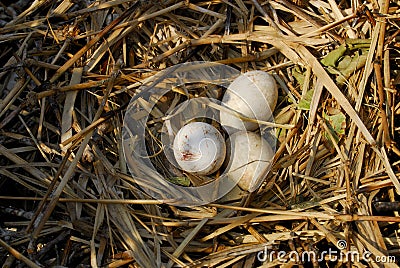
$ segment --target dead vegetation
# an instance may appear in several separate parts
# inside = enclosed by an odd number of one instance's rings
[[[371,253],[370,260],[387,260],[384,267],[397,267],[400,249],[399,228],[400,161],[399,138],[400,125],[399,82],[399,2],[386,0],[368,1],[362,5],[357,1],[256,1],[229,0],[213,1],[133,1],[129,0],[91,1],[58,0],[28,1],[0,1],[0,216],[0,260],[4,267],[236,267],[308,266],[337,267],[343,266],[380,267],[381,263],[364,261],[361,256],[367,251]],[[206,61],[222,63],[243,71],[258,69],[272,73],[279,84],[279,101],[275,116],[279,141],[273,168],[258,191],[236,200],[188,208],[176,207],[151,198],[135,182],[128,171],[121,145],[123,117],[130,99],[137,94],[144,80],[171,66],[190,61]],[[339,248],[344,252],[357,253],[361,259],[348,262],[337,252],[317,261],[318,253]],[[171,100],[198,96],[202,93],[191,88],[190,95],[177,91],[165,96]],[[294,258],[294,254],[316,252],[316,257],[306,261]],[[157,132],[155,125],[149,124],[149,131]],[[152,115],[154,120],[162,120],[162,115]]]

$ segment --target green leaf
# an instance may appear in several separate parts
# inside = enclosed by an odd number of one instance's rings
[[[360,68],[364,67],[365,63],[366,63],[368,51],[358,50],[360,51],[355,52],[353,56],[354,57],[345,56],[339,63],[337,68],[342,75],[338,77],[337,82],[342,85],[345,81],[347,79]]]
[[[305,71],[302,71],[299,66],[295,66],[297,67],[293,68],[292,73],[293,77],[297,80],[298,84],[302,86],[304,83],[305,75]]]
[[[337,75],[336,82],[340,85],[344,84],[351,75],[359,69],[365,65],[370,45],[370,40],[366,39],[347,39],[346,42],[334,50],[330,52],[321,60],[321,64],[322,64],[326,67],[328,72],[332,74]]]
[[[313,88],[312,90],[307,91],[303,99],[300,100],[297,106],[299,110],[310,110],[310,106],[311,102],[314,92]]]
[[[172,177],[170,178],[166,178],[166,180],[176,185],[185,186],[187,187],[190,186],[190,179],[186,177]]]
[[[323,113],[323,118],[325,119],[328,126],[331,131],[331,132],[337,143],[339,140],[339,136],[344,134],[345,133],[346,123],[346,119],[345,115],[341,112],[338,113],[333,115],[329,115],[325,113]],[[329,137],[328,134],[327,137]]]
[[[321,61],[321,63],[325,66],[330,66],[335,67],[338,61],[344,54],[347,50],[347,48],[345,44],[341,45],[339,47],[332,51],[327,54]]]
[[[345,42],[347,45],[349,50],[367,49],[371,48],[370,47],[371,41],[370,39],[346,39]]]

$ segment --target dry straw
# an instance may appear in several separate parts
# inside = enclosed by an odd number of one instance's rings
[[[214,1],[132,1],[128,0],[82,1],[63,0],[28,1],[0,2],[0,261],[7,267],[146,267],[261,267],[306,265],[290,258],[289,253],[333,249],[343,240],[347,242],[344,252],[370,252],[373,258],[397,256],[400,249],[399,231],[400,153],[398,142],[400,131],[398,26],[399,2],[386,0],[367,1],[362,5],[357,1],[257,1],[228,0]],[[151,198],[141,189],[152,185],[139,185],[128,171],[122,149],[123,116],[130,99],[139,93],[139,87],[147,78],[170,66],[191,61],[208,61],[226,64],[243,72],[256,69],[270,72],[278,81],[280,94],[274,123],[260,122],[263,127],[275,126],[278,142],[273,168],[258,191],[202,206],[187,208],[176,207]],[[167,179],[182,178],[192,184],[206,183],[203,179],[181,172],[167,162],[159,138],[165,115],[185,99],[203,96],[221,98],[224,89],[202,84],[178,88],[165,95],[151,112],[146,128],[146,139],[152,162]],[[274,256],[266,261],[256,257],[266,248],[287,253],[279,260]],[[330,262],[335,256],[327,256],[322,262],[350,267],[352,263]],[[376,263],[364,263],[357,266],[379,267]],[[384,267],[398,267],[389,261]],[[317,260],[309,260],[317,267]]]

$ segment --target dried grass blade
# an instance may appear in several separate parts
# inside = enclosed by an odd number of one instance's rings
[[[65,101],[64,104],[62,117],[61,136],[61,143],[62,143],[67,139],[68,139],[73,136],[72,135],[72,116],[76,97],[78,92],[76,91],[71,91],[66,93]],[[83,68],[74,68],[72,72],[72,78],[71,76],[70,86],[75,85],[80,83],[82,76]],[[64,146],[63,148],[62,148],[65,153],[66,149]]]
[[[63,14],[75,4],[70,0],[64,0],[53,10],[51,15],[59,15]]]
[[[176,249],[172,255],[177,258],[183,253],[186,246],[192,241],[194,237],[208,221],[210,219],[204,218],[206,219],[202,219],[197,226],[193,229]],[[167,265],[167,268],[171,268],[173,264],[173,262],[174,261],[170,260]]]
[[[308,49],[301,45],[295,45],[296,49],[300,54],[303,61],[311,67],[316,76],[320,78],[326,88],[332,95],[359,128],[367,142],[371,145],[375,145],[376,143],[373,137],[352,106],[345,96],[340,90],[330,77],[326,72],[322,66],[312,54],[308,50]]]
[[[44,173],[38,169],[29,165],[29,163],[25,160],[15,154],[11,153],[9,149],[0,144],[0,155],[2,155],[9,159],[11,161],[17,164],[21,164],[26,171],[39,180],[44,180],[49,179],[50,176]]]
[[[111,30],[124,19],[131,14],[134,9],[136,9],[138,1],[117,18],[104,28],[101,32],[96,35],[82,48],[70,59],[62,66],[61,66],[51,78],[48,82],[53,83],[65,72],[79,59],[93,46],[100,40]]]
[[[354,234],[354,237],[358,240],[375,256],[379,256],[381,257],[386,256],[383,252],[376,248],[374,246],[358,233],[356,231]],[[392,268],[398,267],[398,265],[394,263],[387,262],[384,266],[387,267]]]
[[[372,148],[380,159],[385,167],[386,171],[396,190],[396,194],[400,194],[400,184],[399,179],[394,172],[388,158],[386,153],[385,148],[381,148],[381,150],[379,150],[376,146],[372,147]]]
[[[0,240],[0,246],[2,246],[4,248],[12,255],[17,259],[23,261],[28,267],[35,268],[40,268],[40,266],[39,266],[29,259],[16,250],[1,239]]]
[[[124,206],[120,205],[110,205],[108,210],[112,220],[117,227],[120,234],[126,243],[133,252],[135,259],[141,267],[157,267],[155,263],[156,259],[153,253],[144,242],[135,225],[129,213]]]

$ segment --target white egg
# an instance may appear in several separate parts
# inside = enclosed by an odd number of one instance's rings
[[[268,121],[272,117],[272,113],[276,105],[278,97],[278,92],[277,85],[273,76],[263,71],[256,70],[245,73],[236,78],[228,87],[223,97],[222,102],[223,105],[249,118],[264,121]],[[256,122],[243,121],[239,118],[227,112],[221,111],[220,114],[220,119],[221,125],[227,129],[228,133],[232,133],[239,130],[255,130],[258,126]]]
[[[188,172],[201,175],[211,174],[219,169],[224,161],[226,153],[226,147],[224,139],[220,132],[216,128],[209,124],[201,122],[193,122],[182,127],[175,136],[173,144],[173,148],[175,159],[181,169]]]
[[[230,179],[237,183],[239,187],[246,191],[253,192],[259,187],[262,180],[267,174],[270,168],[274,156],[274,152],[270,145],[266,140],[256,133],[245,131],[239,131],[231,135],[227,141],[229,162],[225,171],[229,179]]]

